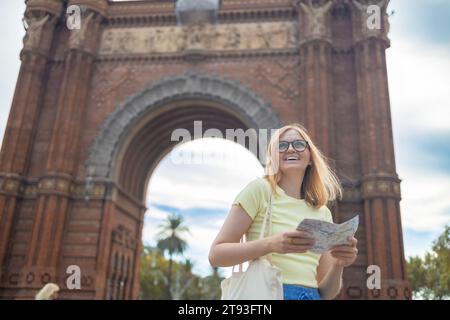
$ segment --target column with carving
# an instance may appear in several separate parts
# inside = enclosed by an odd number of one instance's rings
[[[364,205],[364,213],[367,243],[367,253],[368,265],[375,265],[380,267],[381,275],[381,289],[368,290],[368,298],[375,299],[408,299],[411,295],[406,273],[399,202],[401,198],[400,193],[400,181],[396,172],[391,121],[389,92],[388,87],[385,50],[391,45],[387,36],[389,29],[388,16],[386,12],[389,0],[375,1],[354,1],[353,1],[357,87],[360,133],[360,144],[362,164],[362,173],[361,186]],[[374,4],[380,7],[380,25],[369,29],[367,7]]]
[[[86,106],[88,88],[90,81],[100,33],[100,25],[107,8],[107,0],[80,1],[72,0],[67,5],[83,5],[80,28],[72,30],[66,30],[69,34],[64,56],[64,68],[56,111],[56,119],[54,124],[46,166],[46,173],[41,177],[38,187],[38,193],[29,251],[27,257],[26,268],[25,272],[38,275],[47,274],[50,281],[55,281],[60,275],[61,270],[58,270],[64,229],[67,214],[70,204],[69,194],[76,170],[78,149],[81,129]]]
[[[302,95],[301,107],[303,110],[303,122],[324,153],[330,156],[333,154],[332,131],[333,133],[332,118],[332,58],[331,60],[332,49],[330,31],[330,20],[329,13],[334,2],[325,0],[316,2],[311,0],[300,0],[295,2],[299,16],[300,41],[299,46],[299,52],[301,61]]]
[[[24,21],[26,32],[23,43],[23,48],[20,54],[21,66],[17,82],[0,156],[0,270],[5,268],[5,261],[14,218],[19,203],[18,196],[23,189],[29,165],[31,151],[34,140],[34,133],[39,117],[42,101],[42,97],[46,87],[49,57],[56,24],[61,17],[63,10],[63,1],[55,0],[27,0]]]

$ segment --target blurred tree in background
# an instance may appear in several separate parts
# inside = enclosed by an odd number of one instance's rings
[[[187,242],[183,238],[183,234],[189,232],[189,228],[184,225],[184,220],[182,216],[173,213],[169,215],[164,223],[158,226],[160,230],[158,234],[157,246],[163,253],[168,251],[169,257],[169,261],[167,273],[167,287],[168,291],[166,295],[171,296],[170,288],[172,288],[173,262],[173,256],[176,255],[183,255],[183,254],[187,247]]]
[[[422,299],[450,299],[450,226],[446,226],[444,232],[433,243],[431,252],[427,252],[423,259],[418,256],[410,257],[408,261],[408,275],[415,298]]]
[[[172,261],[173,276],[172,287],[168,289],[167,273],[169,265],[169,261],[165,258],[163,253],[157,248],[148,246],[144,246],[141,262],[141,299],[149,300],[172,299],[197,300],[219,300],[221,295],[220,284],[224,278],[219,275],[218,268],[212,268],[211,275],[204,277],[194,274],[192,271],[194,264],[191,259],[185,259],[185,262]]]
[[[181,299],[192,300],[196,299],[207,300],[211,300],[220,299],[221,291],[220,284],[223,279],[220,275],[217,268],[213,268],[210,276],[202,277],[193,273],[194,262],[190,259],[186,259],[182,262],[173,260],[174,255],[183,256],[188,244],[183,238],[184,233],[189,232],[189,228],[185,225],[183,217],[175,214],[170,214],[164,222],[159,228],[156,247],[144,246],[141,261],[141,299]],[[167,253],[169,258],[167,260],[164,253]]]

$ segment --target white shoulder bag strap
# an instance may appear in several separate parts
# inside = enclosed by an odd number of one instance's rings
[[[263,224],[261,229],[260,232],[259,239],[263,239],[265,237],[267,220],[268,220],[269,228],[269,234],[267,235],[271,236],[273,232],[272,223],[272,195],[271,188],[269,185],[269,198],[267,206],[265,215],[263,220]],[[272,261],[272,253],[270,253],[265,256],[271,263]]]
[[[261,227],[259,238],[260,239],[264,238],[266,231],[267,220],[268,220],[269,228],[269,236],[272,235],[272,209],[271,211],[272,203],[272,194],[270,186],[269,187],[269,198],[265,214],[263,220],[262,229]],[[270,253],[265,256],[271,263],[272,261],[272,254]],[[242,263],[238,264],[239,268],[239,272],[243,271]],[[245,232],[244,235],[240,238],[240,243],[241,243],[245,242],[243,241],[245,234]],[[232,268],[232,272],[234,272],[234,269],[236,265],[235,264]]]

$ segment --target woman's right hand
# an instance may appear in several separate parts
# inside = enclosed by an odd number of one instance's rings
[[[303,253],[311,249],[314,244],[314,240],[311,234],[307,232],[303,231],[293,230],[274,235],[268,238],[270,251],[277,253]]]

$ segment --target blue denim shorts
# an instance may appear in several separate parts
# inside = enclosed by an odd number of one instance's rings
[[[321,300],[319,292],[317,288],[310,288],[292,284],[283,284],[284,300]]]

